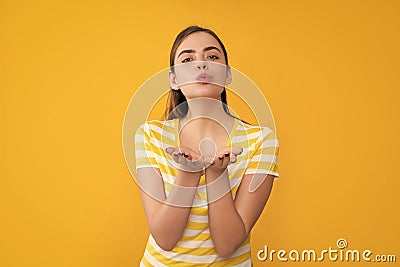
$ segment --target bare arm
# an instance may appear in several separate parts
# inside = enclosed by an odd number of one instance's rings
[[[219,162],[220,166],[215,166],[206,170],[207,192],[207,196],[209,200],[209,218],[210,232],[216,249],[219,255],[225,257],[235,252],[240,245],[245,241],[254,225],[263,211],[272,189],[274,179],[273,175],[260,174],[252,175],[245,175],[241,182],[234,201],[230,189],[228,173],[224,166],[228,164],[226,157],[225,159]],[[252,179],[255,179],[263,181],[256,191],[249,193],[249,186]]]
[[[186,147],[183,146],[179,147],[170,147],[166,149],[166,153],[170,154],[179,167],[171,191],[166,198],[163,180],[159,168],[139,168],[137,172],[141,191],[142,200],[147,219],[148,225],[151,233],[158,245],[165,250],[172,250],[181,238],[186,227],[204,165],[204,161],[199,158],[199,154]]]
[[[153,168],[140,168],[137,172],[141,190],[141,196],[150,232],[159,246],[165,250],[172,250],[176,245],[182,236],[188,220],[189,215],[201,174],[198,173],[179,171],[168,197],[165,196],[164,187],[161,175],[159,169]]]

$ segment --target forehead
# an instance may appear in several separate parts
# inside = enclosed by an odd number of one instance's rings
[[[222,52],[222,48],[219,43],[211,34],[204,32],[196,32],[191,34],[184,39],[179,46],[178,46],[176,55],[178,55],[180,51],[185,50],[193,50],[200,51],[204,48],[210,46],[214,46],[221,50]]]

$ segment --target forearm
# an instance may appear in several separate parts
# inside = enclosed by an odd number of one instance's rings
[[[206,175],[207,185],[207,195],[209,202],[208,206],[210,231],[214,244],[219,255],[223,256],[227,256],[233,253],[245,240],[247,236],[243,221],[236,209],[232,196],[229,182],[228,173],[226,170],[219,179],[212,174]]]
[[[151,224],[149,225],[150,231],[159,246],[166,250],[172,250],[176,245],[182,236],[188,221],[188,219],[199,181],[200,175],[195,173],[190,173],[179,171],[174,184],[168,196],[150,219]]]

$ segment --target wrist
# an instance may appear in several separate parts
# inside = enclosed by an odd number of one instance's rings
[[[208,168],[205,170],[205,174],[206,180],[207,182],[211,182],[218,179],[222,176],[228,175],[228,172],[226,168],[224,169],[218,169]]]
[[[177,176],[175,180],[175,184],[180,186],[187,187],[196,187],[200,184],[199,183],[201,175],[201,172],[191,172],[180,170],[179,169]]]
[[[207,198],[208,204],[210,204],[218,200],[223,197],[227,194],[231,192],[231,188],[230,184],[228,171],[225,168],[220,175],[214,176],[211,177],[206,175],[207,193]]]

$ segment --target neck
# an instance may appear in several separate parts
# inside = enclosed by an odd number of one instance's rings
[[[221,122],[227,119],[227,117],[231,118],[224,110],[222,102],[219,100],[211,98],[195,98],[187,101],[188,105],[188,112],[185,118],[189,120],[197,118],[207,118]]]

